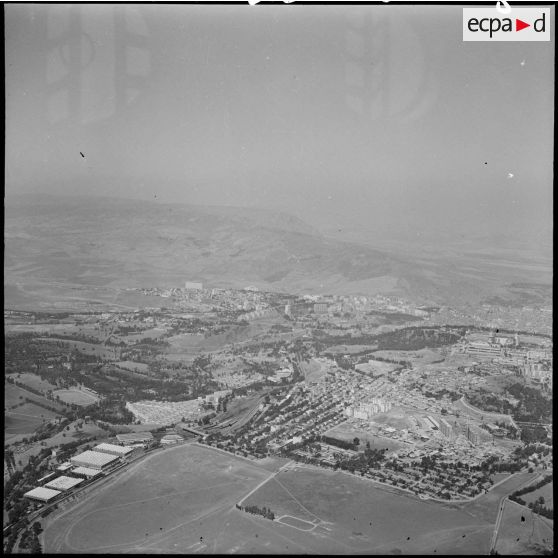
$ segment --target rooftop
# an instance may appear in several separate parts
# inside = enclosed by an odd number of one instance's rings
[[[60,491],[42,487],[37,487],[25,493],[24,496],[30,498],[47,501],[57,496],[61,493]]]
[[[79,475],[83,475],[87,477],[93,477],[98,475],[102,473],[99,470],[80,466],[73,469],[72,473],[75,474]]]
[[[133,451],[131,447],[117,445],[106,443],[101,443],[94,448],[94,451],[100,452],[113,453],[119,455],[126,455]]]
[[[106,453],[99,452],[95,451],[88,450],[71,458],[71,462],[75,463],[77,461],[90,463],[99,466],[103,466],[108,464],[118,459],[118,456]]]
[[[119,442],[129,443],[132,442],[140,442],[146,440],[153,440],[153,436],[151,432],[140,432],[136,433],[130,433],[118,434],[116,437]]]
[[[47,483],[45,487],[53,489],[65,491],[83,482],[82,479],[75,478],[66,476],[61,476]]]

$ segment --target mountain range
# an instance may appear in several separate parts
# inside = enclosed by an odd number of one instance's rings
[[[5,293],[8,303],[15,284],[21,288],[27,285],[89,286],[100,288],[163,287],[182,286],[187,280],[204,282],[207,286],[240,288],[251,285],[267,290],[297,293],[366,294],[396,294],[421,302],[448,303],[453,300],[477,301],[484,296],[502,295],[506,284],[544,279],[539,264],[497,266],[492,259],[466,254],[449,257],[429,255],[398,254],[363,244],[332,239],[296,217],[280,211],[237,207],[184,205],[106,197],[39,195],[16,195],[5,199]]]

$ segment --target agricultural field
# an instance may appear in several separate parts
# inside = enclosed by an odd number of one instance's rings
[[[297,467],[282,471],[246,499],[243,504],[271,508],[277,520],[272,523],[285,522],[292,530],[304,535],[315,553],[326,542],[327,553],[418,554],[487,554],[493,525],[458,508],[402,494],[369,481],[346,473],[319,470],[307,467]]]
[[[496,550],[500,555],[521,554],[531,554],[540,553],[545,548],[553,547],[553,521],[532,513],[529,509],[514,502],[507,500],[504,505],[504,511],[496,542]]]
[[[74,389],[61,389],[53,392],[54,397],[58,396],[63,402],[70,404],[75,404],[81,406],[87,406],[97,402],[99,398],[88,392],[82,390]]]
[[[19,409],[14,407],[21,403],[25,402],[25,398],[33,402],[34,401],[40,404],[44,404],[56,409],[63,410],[63,406],[42,396],[30,392],[15,385],[5,382],[4,385],[4,404],[6,410],[17,410]]]
[[[15,409],[5,411],[4,438],[5,443],[13,441],[23,434],[31,434],[44,422],[59,415],[32,403],[25,403]]]
[[[46,392],[47,390],[51,390],[56,389],[57,386],[43,379],[36,374],[30,373],[23,373],[19,374],[9,374],[5,377],[10,377],[18,382],[38,391]]]
[[[81,341],[53,338],[38,338],[38,340],[48,342],[56,343],[61,341],[68,346],[70,350],[76,349],[82,353],[85,354],[98,357],[102,359],[106,359],[110,360],[115,358],[115,354],[119,354],[119,348],[109,347],[101,344],[97,344]]]
[[[60,406],[54,402],[35,394],[8,383],[4,381],[4,442],[10,442],[15,440],[26,434],[31,434],[45,421],[58,416],[55,412],[40,406],[32,403],[33,401],[37,401],[55,408]],[[26,398],[30,400],[30,403],[26,402]]]

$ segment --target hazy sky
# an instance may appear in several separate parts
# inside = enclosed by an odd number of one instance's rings
[[[551,43],[462,43],[462,8],[455,6],[305,6],[79,5],[18,5],[5,5],[6,63],[6,195],[25,191],[114,195],[163,201],[275,207],[288,210],[332,234],[360,236],[367,242],[376,234],[454,233],[525,234],[552,226],[554,17]]]

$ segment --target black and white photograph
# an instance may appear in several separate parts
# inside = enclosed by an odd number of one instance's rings
[[[4,2],[5,155],[4,176],[4,457],[3,548],[4,554],[553,555],[553,210],[555,67],[554,2],[270,2]]]

